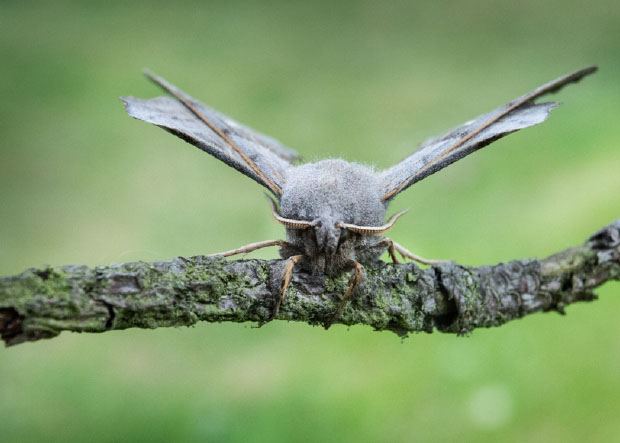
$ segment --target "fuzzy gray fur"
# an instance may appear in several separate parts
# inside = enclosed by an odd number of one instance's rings
[[[366,264],[377,259],[386,248],[376,246],[381,239],[377,236],[366,236],[335,227],[336,222],[342,222],[365,226],[380,226],[385,218],[387,204],[381,200],[381,193],[377,174],[369,167],[339,159],[330,159],[312,163],[305,164],[291,168],[288,172],[280,201],[280,213],[283,217],[299,220],[320,221],[322,225],[311,229],[286,229],[287,240],[308,259],[301,264],[315,273],[335,274],[348,266],[351,259]],[[296,253],[292,248],[286,248],[282,250],[283,259]]]
[[[441,136],[430,139],[416,152],[401,162],[385,171],[377,172],[366,166],[335,159],[294,166],[291,162],[298,157],[296,153],[279,142],[242,125],[195,100],[161,78],[148,73],[150,78],[172,94],[189,101],[216,127],[230,138],[276,188],[271,188],[236,151],[185,106],[173,98],[163,97],[147,100],[130,97],[123,98],[127,112],[135,118],[155,124],[208,152],[274,192],[280,203],[280,215],[285,218],[306,221],[320,221],[320,225],[301,230],[286,228],[289,245],[281,248],[283,258],[301,254],[305,257],[301,265],[316,274],[336,274],[350,267],[353,261],[368,265],[379,258],[389,245],[381,235],[364,235],[335,227],[338,222],[363,226],[381,226],[385,218],[388,202],[397,194],[412,184],[514,131],[538,124],[545,120],[555,103],[533,103],[540,96],[557,91],[567,84],[575,82],[595,71],[597,67],[589,67],[554,80],[492,112],[481,116]]]

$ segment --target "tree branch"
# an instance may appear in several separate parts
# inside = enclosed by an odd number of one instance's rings
[[[47,267],[27,270],[21,274],[0,279],[0,336],[7,346],[57,336],[61,331],[100,332],[136,327],[145,328],[192,325],[199,321],[265,322],[271,314],[282,270],[282,260],[244,260],[230,261],[217,257],[198,256],[151,263],[137,262],[90,268],[83,266]],[[365,324],[379,330],[390,330],[402,335],[416,331],[438,331],[465,334],[476,328],[497,326],[535,312],[554,310],[563,314],[565,306],[577,301],[591,301],[596,299],[593,289],[609,280],[620,280],[620,219],[594,234],[584,245],[568,249],[545,259],[517,260],[493,266],[469,267],[449,263],[421,270],[414,263],[396,264],[377,263],[374,267],[366,267],[366,275],[361,288],[337,321],[348,325]],[[329,320],[347,286],[349,274],[333,278],[296,273],[278,318],[317,325]]]

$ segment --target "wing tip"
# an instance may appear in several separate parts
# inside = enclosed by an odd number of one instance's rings
[[[557,93],[569,84],[575,84],[579,82],[587,76],[594,73],[598,70],[598,66],[594,65],[591,65],[558,78],[530,93],[533,94],[529,101],[535,100],[539,97],[548,94],[553,94]]]
[[[598,65],[593,65],[589,66],[580,70],[583,74],[584,76],[595,72],[599,69]]]
[[[151,101],[148,100],[137,98],[133,96],[121,96],[117,98],[122,102],[125,112],[130,116],[136,119],[144,121],[150,122],[141,112],[146,102]]]
[[[572,78],[572,81],[577,82],[581,80],[583,78],[598,71],[598,69],[599,69],[597,65],[593,65],[586,67],[576,71],[567,77]]]
[[[540,103],[540,105],[545,105],[548,107],[547,112],[547,114],[552,110],[558,107],[564,103],[562,102],[546,102],[544,103]]]
[[[145,67],[141,70],[143,74],[144,75],[150,80],[157,83],[157,81],[160,77],[158,76],[152,71],[148,68]]]
[[[125,112],[131,116],[132,116],[131,109],[130,110],[131,105],[130,101],[135,97],[129,96],[119,96],[118,99],[122,102]]]
[[[133,116],[132,111],[132,107],[137,99],[135,97],[131,96],[119,96],[118,98],[123,104],[125,110],[128,114]]]
[[[152,82],[164,91],[173,96],[179,98],[179,96],[184,94],[174,86],[163,78],[157,75],[148,68],[143,68],[142,71],[146,78]]]

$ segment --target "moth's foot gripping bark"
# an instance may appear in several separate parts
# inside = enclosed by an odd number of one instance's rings
[[[292,277],[295,264],[296,264],[303,259],[303,255],[296,255],[288,258],[284,268],[283,274],[281,282],[279,294],[276,301],[272,314],[268,321],[271,321],[277,317],[281,305],[286,296],[287,291]]]
[[[334,314],[329,321],[324,324],[324,327],[326,330],[330,328],[333,323],[339,318],[343,310],[350,298],[353,292],[360,282],[362,278],[363,274],[363,267],[358,261],[351,260],[351,264],[354,268],[354,272],[349,281],[348,287],[345,293]]]

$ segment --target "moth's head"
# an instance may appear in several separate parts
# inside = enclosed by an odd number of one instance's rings
[[[385,217],[387,203],[381,200],[382,193],[375,172],[370,168],[338,159],[300,165],[291,169],[287,176],[280,200],[280,208],[271,200],[273,214],[275,219],[287,227],[290,235],[312,241],[312,245],[304,245],[307,249],[318,249],[319,253],[333,254],[341,243],[349,238],[364,235],[379,235],[390,227],[381,226]],[[295,235],[295,232],[304,233],[306,235]],[[314,235],[307,234],[311,229]]]
[[[275,202],[268,196],[271,206],[274,219],[285,226],[289,231],[305,231],[312,230],[314,234],[313,238],[319,252],[333,255],[336,251],[339,245],[350,237],[355,236],[381,235],[390,229],[398,219],[409,210],[402,211],[392,216],[385,224],[378,226],[371,226],[357,225],[340,221],[336,221],[338,217],[334,218],[329,216],[319,217],[312,220],[299,220],[282,217],[278,212]]]

